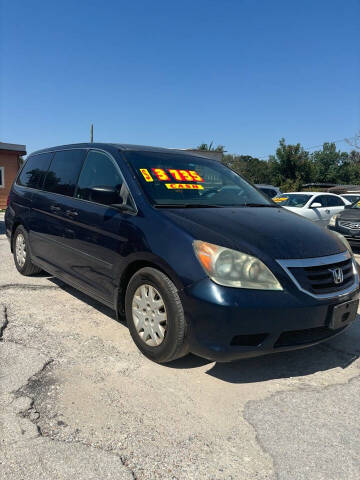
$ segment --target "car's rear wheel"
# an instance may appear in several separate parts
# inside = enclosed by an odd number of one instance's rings
[[[129,282],[126,293],[125,304],[126,317],[132,338],[141,352],[149,358],[159,363],[166,363],[181,357],[187,353],[186,326],[182,304],[175,285],[165,274],[154,268],[146,267],[136,272]]]
[[[32,263],[30,253],[28,237],[27,233],[23,226],[19,225],[16,230],[13,237],[13,253],[15,265],[17,269],[22,275],[29,276],[39,273],[41,269]]]

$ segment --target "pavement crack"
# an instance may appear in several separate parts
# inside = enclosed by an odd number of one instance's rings
[[[4,332],[7,327],[9,323],[7,308],[4,304],[3,306],[3,321],[1,325],[0,326],[0,341],[3,341],[3,336]]]
[[[11,393],[16,397],[27,396],[29,396],[32,400],[32,405],[34,404],[35,400],[34,396],[29,395],[29,394],[26,390],[32,383],[40,381],[41,377],[45,372],[49,365],[53,363],[54,359],[50,358],[49,360],[45,361],[42,367],[33,375],[27,379],[26,383],[16,390]]]

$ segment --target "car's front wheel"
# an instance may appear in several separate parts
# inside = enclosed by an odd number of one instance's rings
[[[27,233],[23,226],[19,225],[17,228],[13,236],[13,253],[15,265],[17,269],[22,275],[29,276],[33,275],[37,273],[41,272],[41,269],[32,263],[30,255],[30,251],[28,237]]]
[[[159,363],[166,363],[181,357],[187,353],[186,326],[182,304],[174,283],[163,273],[155,268],[145,267],[136,272],[129,282],[126,293],[125,304],[126,319],[133,339],[140,351],[149,358]]]

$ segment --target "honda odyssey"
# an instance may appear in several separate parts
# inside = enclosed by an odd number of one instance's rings
[[[121,144],[90,143],[59,146],[38,151],[29,156],[13,185],[5,217],[6,229],[17,270],[25,276],[44,270],[115,310],[119,317],[125,316],[134,342],[145,355],[157,362],[168,362],[191,352],[212,360],[226,361],[309,346],[340,333],[355,319],[358,305],[358,273],[352,253],[343,237],[327,230],[279,206],[243,178],[217,161],[183,151]]]

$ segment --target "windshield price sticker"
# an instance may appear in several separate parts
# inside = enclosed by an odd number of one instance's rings
[[[147,183],[148,182],[153,182],[153,179],[148,170],[143,168],[144,169],[140,169],[140,173],[141,172],[143,176]]]
[[[158,179],[158,180],[163,181],[169,181],[170,179],[166,172],[163,169],[159,168],[152,168],[153,173],[155,174]]]
[[[159,181],[171,181],[172,179],[183,182],[185,181],[196,182],[204,182],[204,180],[197,172],[193,170],[189,170],[167,169],[167,170],[160,168],[151,168],[152,172]],[[153,177],[148,170],[143,168],[140,171],[147,182],[151,182],[154,181]]]
[[[280,197],[276,198],[277,197],[273,198],[273,201],[277,202],[277,203],[285,201],[289,198],[287,197]]]
[[[175,183],[166,183],[165,185],[167,189],[193,189],[202,190],[205,188],[201,185],[197,184],[193,184]]]

